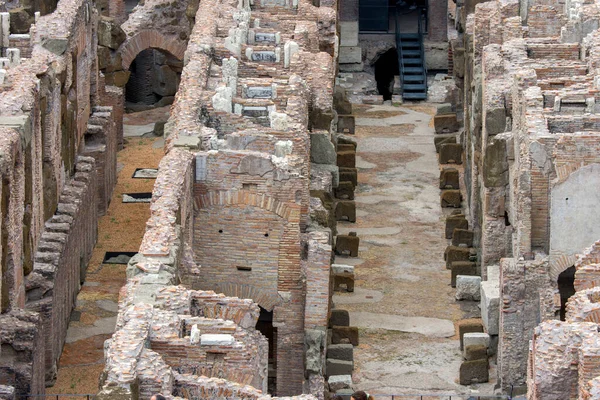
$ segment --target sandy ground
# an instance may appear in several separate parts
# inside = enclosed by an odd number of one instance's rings
[[[381,394],[447,393],[452,394],[493,394],[493,382],[465,387],[457,383],[461,359],[455,325],[460,319],[478,314],[477,304],[459,304],[454,300],[455,290],[450,287],[450,272],[444,268],[443,253],[448,241],[443,237],[445,210],[441,209],[438,185],[439,167],[433,143],[434,131],[430,124],[435,108],[426,104],[410,106],[378,106],[354,105],[357,127],[355,137],[358,143],[357,162],[359,173],[356,193],[357,223],[340,222],[338,226],[340,233],[355,231],[361,239],[359,258],[336,257],[336,263],[355,265],[356,289],[354,293],[336,294],[333,299],[337,307],[350,311],[351,325],[359,327],[360,344],[355,350],[354,388],[367,391],[380,399],[387,398]]]
[[[163,154],[162,145],[162,138],[152,138],[128,138],[123,150],[118,153],[117,159],[119,171],[118,179],[107,214],[99,218],[98,240],[87,268],[86,282],[78,295],[76,307],[72,314],[65,345],[59,363],[58,378],[55,385],[47,389],[47,393],[62,393],[95,394],[98,390],[99,377],[104,368],[103,349],[104,341],[112,336],[115,327],[119,291],[126,281],[125,265],[109,264],[102,263],[106,251],[137,251],[141,242],[149,212],[149,203],[122,203],[122,193],[151,192],[154,184],[154,179],[132,179],[135,168],[156,168]],[[134,125],[143,125],[163,117],[165,109],[143,113],[129,114],[124,117],[127,124]]]

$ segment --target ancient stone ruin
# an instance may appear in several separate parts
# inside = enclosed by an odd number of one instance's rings
[[[123,131],[126,114],[170,107],[168,119],[154,124],[150,132],[165,139],[158,171],[138,164],[139,179],[155,179],[152,193],[119,194],[121,202],[150,202],[141,244],[127,259],[113,326],[103,348],[102,370],[93,394],[98,399],[147,399],[160,392],[168,398],[209,399],[329,398],[335,393],[348,398],[368,374],[354,374],[356,365],[365,366],[364,348],[373,349],[366,316],[385,306],[375,289],[361,255],[374,247],[390,246],[386,239],[360,238],[383,228],[359,225],[373,199],[359,172],[390,180],[414,172],[382,147],[380,159],[368,158],[375,141],[361,154],[360,140],[386,125],[398,130],[392,138],[426,136],[435,174],[435,213],[443,216],[445,227],[434,233],[444,242],[430,259],[452,293],[446,304],[459,302],[477,310],[464,321],[448,320],[452,345],[456,387],[495,382],[496,387],[474,386],[490,395],[526,395],[529,400],[600,399],[600,212],[600,5],[591,0],[491,0],[382,2],[380,18],[365,18],[373,2],[358,0],[108,0],[0,0],[0,260],[0,399],[42,396],[56,383],[68,333],[99,235],[100,218],[109,213],[121,167],[117,152],[132,145],[134,133]],[[404,149],[403,158],[418,157],[416,147]],[[362,302],[373,305],[369,311],[351,305]],[[430,282],[413,283],[426,293]],[[388,331],[420,332],[394,326]],[[420,120],[431,111],[432,125]],[[392,304],[402,309],[402,295]]]

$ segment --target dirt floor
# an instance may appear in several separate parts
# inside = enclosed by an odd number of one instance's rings
[[[155,179],[132,179],[135,168],[157,168],[163,153],[161,137],[128,137],[122,151],[118,153],[117,160],[119,171],[118,178],[107,214],[99,218],[98,239],[91,259],[88,265],[86,281],[77,298],[77,305],[72,314],[65,345],[59,363],[58,378],[55,385],[46,391],[50,394],[95,394],[98,390],[99,379],[104,367],[104,356],[103,351],[104,341],[113,335],[116,320],[119,291],[126,281],[125,271],[126,265],[118,264],[102,264],[106,251],[125,251],[136,252],[139,248],[149,214],[149,203],[122,203],[122,193],[152,192]],[[144,125],[164,118],[165,109],[125,115],[126,123],[132,125]]]
[[[433,140],[434,133],[431,123],[435,108],[427,104],[395,106],[355,104],[353,109],[356,120],[358,183],[356,193],[357,223],[340,222],[338,226],[340,233],[355,231],[360,238],[359,258],[336,257],[336,263],[355,265],[356,288],[354,293],[337,293],[334,297],[335,306],[350,311],[350,324],[359,327],[360,344],[355,350],[354,389],[367,391],[378,399],[388,398],[383,394],[493,394],[493,382],[465,387],[457,383],[461,359],[455,325],[461,319],[478,315],[477,303],[454,301],[455,290],[450,287],[450,271],[446,270],[442,255],[449,242],[443,237],[445,213],[440,207],[439,168]]]

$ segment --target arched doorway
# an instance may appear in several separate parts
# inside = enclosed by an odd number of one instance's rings
[[[170,53],[159,49],[149,48],[139,53],[129,66],[130,76],[125,88],[126,109],[137,111],[155,107],[160,107],[172,104],[175,94],[178,90],[183,63]]]
[[[558,288],[560,295],[560,302],[561,304],[559,314],[561,321],[565,321],[566,317],[566,305],[568,300],[575,292],[574,282],[576,269],[574,265],[565,270],[559,275],[557,280]]]
[[[267,338],[268,342],[268,393],[274,393],[276,389],[277,353],[277,329],[273,325],[273,312],[260,307],[260,314],[256,325],[256,329]]]
[[[395,48],[391,48],[384,52],[373,64],[378,93],[383,96],[384,101],[392,99],[394,77],[399,74],[398,53]]]

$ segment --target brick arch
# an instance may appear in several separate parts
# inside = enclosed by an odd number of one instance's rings
[[[122,59],[122,65],[124,70],[128,70],[130,65],[138,54],[144,50],[151,48],[161,49],[168,52],[180,60],[183,60],[185,51],[187,46],[186,43],[171,36],[165,36],[154,30],[142,30],[126,40],[119,48],[118,51],[121,55]]]
[[[300,205],[281,202],[266,194],[259,193],[241,189],[243,190],[217,191],[211,191],[203,195],[195,196],[195,205],[197,209],[209,208],[215,206],[226,206],[240,204],[249,205],[269,211],[287,220],[294,216],[299,218]]]
[[[549,275],[552,282],[556,283],[557,279],[561,273],[575,264],[577,260],[577,255],[559,255],[551,258],[549,269]]]
[[[270,293],[255,286],[247,284],[226,283],[222,283],[217,285],[213,290],[216,292],[221,293],[229,297],[237,297],[243,299],[250,299],[263,308],[268,311],[273,311],[274,307],[280,304],[282,300],[280,296],[273,293]]]

